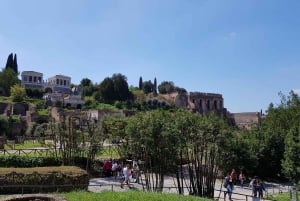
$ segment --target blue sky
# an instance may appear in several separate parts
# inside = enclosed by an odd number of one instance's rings
[[[62,74],[72,77],[72,82],[78,85],[82,78],[89,78],[95,83],[100,83],[105,77],[109,77],[116,73],[121,73],[127,77],[129,85],[137,86],[141,75],[144,81],[157,79],[158,84],[163,81],[173,81],[175,85],[184,88],[188,91],[197,91],[223,94],[224,106],[231,112],[265,111],[271,102],[276,104],[280,102],[278,92],[282,92],[287,95],[290,91],[300,89],[299,79],[300,75],[300,1],[260,0],[105,0],[28,0],[24,1],[10,0],[0,0],[0,66],[4,67],[9,53],[17,53],[20,72],[27,70],[42,72],[45,79],[53,75]]]

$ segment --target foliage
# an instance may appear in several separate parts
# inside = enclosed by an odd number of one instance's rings
[[[153,92],[156,96],[157,94],[157,81],[155,77],[153,87]]]
[[[150,79],[149,81],[147,81],[143,82],[143,88],[142,89],[145,94],[148,94],[153,92],[154,86],[152,82],[151,81]]]
[[[100,110],[105,109],[116,110],[117,108],[113,105],[102,103],[98,103],[95,108],[95,109],[99,109]]]
[[[300,174],[299,163],[300,159],[299,148],[299,132],[300,110],[300,101],[298,96],[292,92],[287,97],[280,93],[281,103],[275,107],[274,104],[270,104],[267,115],[262,119],[262,123],[258,127],[248,131],[233,132],[232,140],[229,144],[227,151],[224,154],[224,158],[231,159],[222,164],[222,168],[227,171],[233,168],[238,169],[244,169],[244,172],[249,175],[257,175],[265,179],[281,179],[288,178],[295,183],[298,183]]]
[[[76,189],[87,189],[88,184],[89,180],[87,172],[78,167],[70,166],[65,167],[61,166],[56,167],[48,167],[26,168],[0,168],[0,172],[3,184],[8,185],[30,185],[35,184],[37,185],[26,189],[26,193],[46,192],[50,192],[57,191],[59,185],[65,185],[59,188],[61,191],[66,192]],[[19,187],[12,187],[8,188],[0,189],[1,194],[6,193],[4,194],[19,193],[23,193],[23,188]]]
[[[64,193],[63,195],[70,201],[83,201],[81,200],[91,201],[95,200],[100,201],[105,201],[109,200],[118,201],[123,201],[127,200],[134,201],[139,201],[143,200],[152,201],[206,201],[211,201],[211,199],[201,198],[196,197],[192,196],[186,196],[167,193],[153,193],[137,191],[118,192],[108,191],[104,191],[100,193],[95,193],[83,191],[73,191],[75,192]]]
[[[291,199],[290,200],[290,195],[287,193],[279,193],[281,194],[276,194],[268,195],[266,198],[266,199],[274,201],[290,201]]]
[[[109,77],[105,78],[100,84],[97,88],[98,92],[93,94],[95,95],[94,96],[95,100],[100,101],[106,103],[110,103],[110,104],[117,100],[118,101],[132,100],[132,94],[129,90],[128,86],[127,79],[124,75],[120,74],[114,74],[111,78]]]
[[[130,91],[129,90],[126,76],[125,76],[121,74],[113,74],[112,78],[114,85],[114,92],[116,95],[116,99],[114,100],[123,101],[124,101],[132,99],[132,95]]]
[[[43,97],[44,91],[43,89],[33,88],[34,89],[30,88],[26,88],[26,93],[28,97],[37,99],[41,99]]]
[[[221,145],[226,141],[228,134],[228,127],[225,121],[214,116],[202,116],[181,110],[151,110],[153,111],[141,112],[126,119],[110,119],[103,122],[103,131],[113,137],[117,137],[122,139],[119,152],[121,158],[131,158],[143,161],[142,168],[144,172],[146,183],[146,189],[149,191],[162,191],[163,188],[164,178],[167,174],[173,174],[178,176],[177,181],[179,192],[183,194],[184,185],[186,182],[181,176],[188,166],[189,178],[191,182],[196,182],[189,186],[189,192],[199,196],[213,197],[214,187],[214,182],[216,178],[223,150]]]
[[[182,93],[186,93],[187,91],[183,88],[182,88],[175,86],[173,82],[171,81],[164,81],[159,85],[158,86],[158,90],[160,94],[166,94],[175,92]]]
[[[175,92],[175,86],[173,82],[171,81],[163,81],[159,86],[158,84],[158,89],[159,93],[164,94]]]
[[[17,61],[17,57],[16,53],[14,56],[13,53],[10,53],[12,54],[8,54],[10,55],[8,56],[5,68],[6,69],[10,68],[11,69],[17,74],[18,74],[18,66]]]
[[[81,91],[81,95],[83,98],[87,96],[92,96],[94,92],[95,91],[94,86],[91,80],[87,78],[83,78],[80,83]]]
[[[15,149],[29,149],[41,147],[45,146],[45,145],[38,142],[35,142],[31,140],[25,140],[23,144],[15,144]]]
[[[10,88],[10,93],[13,101],[16,102],[22,102],[25,98],[27,96],[26,92],[25,87],[18,84],[14,85]]]
[[[3,115],[0,115],[0,136],[5,135],[7,135],[9,127],[9,125],[7,117]]]
[[[143,81],[141,76],[139,79],[139,83],[138,87],[139,85],[138,89],[141,90],[143,89]]]
[[[45,101],[41,99],[31,98],[27,98],[23,101],[25,102],[35,106],[38,108],[45,108]]]
[[[49,110],[47,109],[41,109],[37,110],[38,114],[42,116],[48,116],[49,114]]]
[[[11,97],[0,96],[0,101],[5,103],[9,103],[12,102]]]
[[[283,163],[283,170],[286,176],[287,176],[296,184],[300,185],[300,129],[299,125],[295,125],[295,126],[291,128],[285,138],[285,149]]]
[[[13,69],[9,68],[6,69],[2,70],[2,72],[0,72],[0,89],[1,87],[4,91],[4,93],[6,96],[10,96],[10,89],[13,85],[21,83],[20,82],[18,78],[18,75]]]
[[[105,78],[98,87],[99,93],[100,93],[100,97],[98,98],[96,95],[95,100],[99,101],[103,101],[105,103],[111,103],[115,100],[114,85],[112,78]]]
[[[53,145],[56,157],[61,156],[64,165],[74,165],[76,161],[74,160],[79,157],[86,157],[86,160],[82,163],[88,171],[94,159],[96,154],[101,151],[103,138],[101,128],[101,121],[96,121],[90,116],[88,112],[68,111],[70,112],[63,112],[62,117],[60,122],[54,122],[52,119],[48,124],[47,129],[41,131],[42,134],[46,134],[50,136],[53,140]]]
[[[53,157],[34,157],[30,155],[26,156],[27,155],[12,155],[4,156],[4,155],[0,157],[0,166],[9,168],[13,167],[17,168],[32,167],[54,166],[61,165],[62,163],[60,159]]]

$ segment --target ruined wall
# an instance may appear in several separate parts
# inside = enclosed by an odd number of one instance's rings
[[[28,104],[20,103],[6,103],[0,102],[0,114],[11,115],[11,114],[16,115],[26,116],[26,111],[27,111],[29,107]]]
[[[26,116],[26,112],[29,108],[28,104],[20,103],[14,103],[13,106],[13,114],[16,115]]]
[[[232,113],[232,117],[234,121],[234,124],[240,129],[248,129],[248,130],[252,128],[253,126],[257,126],[261,124],[261,113],[257,112],[246,112],[242,113]]]
[[[7,112],[5,112],[8,105],[8,103],[6,103],[0,102],[0,114],[4,114]]]
[[[224,108],[223,103],[223,98],[221,94],[207,93],[195,92],[192,92],[188,93],[176,93],[170,94],[164,97],[167,97],[178,107],[195,110],[196,111],[201,114],[206,114],[212,111],[216,111],[218,113],[223,113]]]

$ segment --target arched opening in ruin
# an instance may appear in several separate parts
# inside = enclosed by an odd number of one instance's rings
[[[214,104],[214,109],[217,110],[218,109],[217,105],[217,101],[215,99]]]
[[[52,93],[53,91],[50,87],[46,87],[48,88],[45,88],[45,93]]]
[[[207,110],[210,110],[210,102],[211,101],[207,100]]]

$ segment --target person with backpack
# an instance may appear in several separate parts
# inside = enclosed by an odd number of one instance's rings
[[[226,177],[224,179],[223,187],[227,189],[226,190],[228,191],[224,192],[224,199],[226,198],[226,194],[228,194],[228,197],[230,201],[232,201],[232,197],[233,187],[234,186],[233,183],[233,179],[230,173],[228,173]]]
[[[265,186],[263,181],[260,179],[258,181],[258,196],[261,200],[263,197],[263,192],[266,192]]]
[[[251,181],[249,186],[252,188],[252,195],[255,197],[257,197],[257,194],[259,190],[259,183],[258,178],[259,177],[255,176],[254,177]]]

